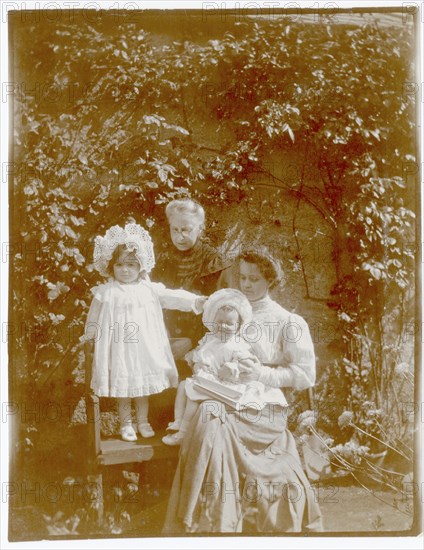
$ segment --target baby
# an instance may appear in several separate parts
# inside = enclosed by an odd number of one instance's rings
[[[254,382],[247,385],[239,383],[239,374],[246,368],[242,365],[244,361],[259,361],[251,352],[250,345],[242,338],[241,334],[243,325],[252,319],[252,311],[249,301],[240,291],[233,289],[221,289],[210,296],[204,306],[202,322],[210,330],[200,341],[198,346],[186,355],[186,359],[194,372],[194,376],[179,384],[175,406],[175,420],[168,425],[168,429],[177,431],[162,438],[163,442],[168,445],[180,445],[200,402],[211,398],[210,387],[225,394],[225,389],[235,390],[235,394],[241,394],[255,386],[256,394],[260,393],[264,386],[259,382]]]

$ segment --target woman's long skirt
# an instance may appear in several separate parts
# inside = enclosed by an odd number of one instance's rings
[[[321,513],[313,490],[302,468],[294,439],[287,427],[287,410],[278,405],[269,405],[260,411],[249,409],[234,411],[215,401],[206,401],[201,404],[181,447],[180,457],[171,492],[163,533],[169,535],[188,533],[229,533],[242,532],[249,522],[254,530],[261,533],[282,533],[322,531]]]

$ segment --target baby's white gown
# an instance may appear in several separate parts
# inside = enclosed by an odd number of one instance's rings
[[[286,404],[283,394],[278,390],[268,388],[260,382],[254,381],[245,384],[241,382],[234,383],[218,379],[218,371],[225,362],[234,361],[234,353],[240,353],[245,357],[252,356],[251,345],[238,335],[231,335],[225,340],[217,333],[207,333],[200,341],[197,347],[186,355],[186,360],[193,364],[204,365],[207,371],[201,370],[191,378],[187,378],[185,382],[185,390],[187,397],[193,401],[203,401],[211,398],[211,394],[205,391],[197,384],[204,378],[213,381],[218,381],[223,386],[242,392],[241,396],[237,401],[237,405],[241,408],[248,407],[258,409],[262,409],[267,402],[278,402]],[[221,397],[225,404],[225,399]]]
[[[195,300],[197,296],[186,291],[166,289],[162,284],[143,280],[136,283],[125,284],[115,281],[100,285],[91,289],[95,297],[102,305],[97,323],[91,388],[96,395],[114,397],[135,397],[156,394],[170,387],[177,387],[178,375],[163,318],[162,308],[186,311],[195,311]]]

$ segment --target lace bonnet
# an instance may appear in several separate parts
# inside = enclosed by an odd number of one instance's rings
[[[240,290],[226,288],[214,292],[207,300],[204,306],[202,320],[203,323],[208,329],[214,322],[216,314],[219,309],[224,306],[230,306],[237,310],[241,319],[241,324],[249,322],[252,318],[252,308],[247,298]]]
[[[150,235],[146,230],[136,223],[132,222],[126,224],[124,229],[117,225],[113,226],[107,230],[104,236],[96,236],[94,246],[93,265],[96,270],[105,277],[109,275],[108,270],[108,266],[114,252],[119,245],[124,245],[128,251],[135,252],[135,255],[139,261],[142,269],[149,273],[155,264],[153,245]]]

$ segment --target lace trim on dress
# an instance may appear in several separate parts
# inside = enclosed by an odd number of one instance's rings
[[[155,385],[144,385],[140,387],[133,388],[129,388],[124,390],[120,390],[116,388],[100,387],[92,387],[93,392],[99,397],[110,397],[114,398],[121,397],[128,397],[130,398],[146,396],[160,393],[169,388],[178,386],[177,384],[173,385],[170,382],[169,384]]]

